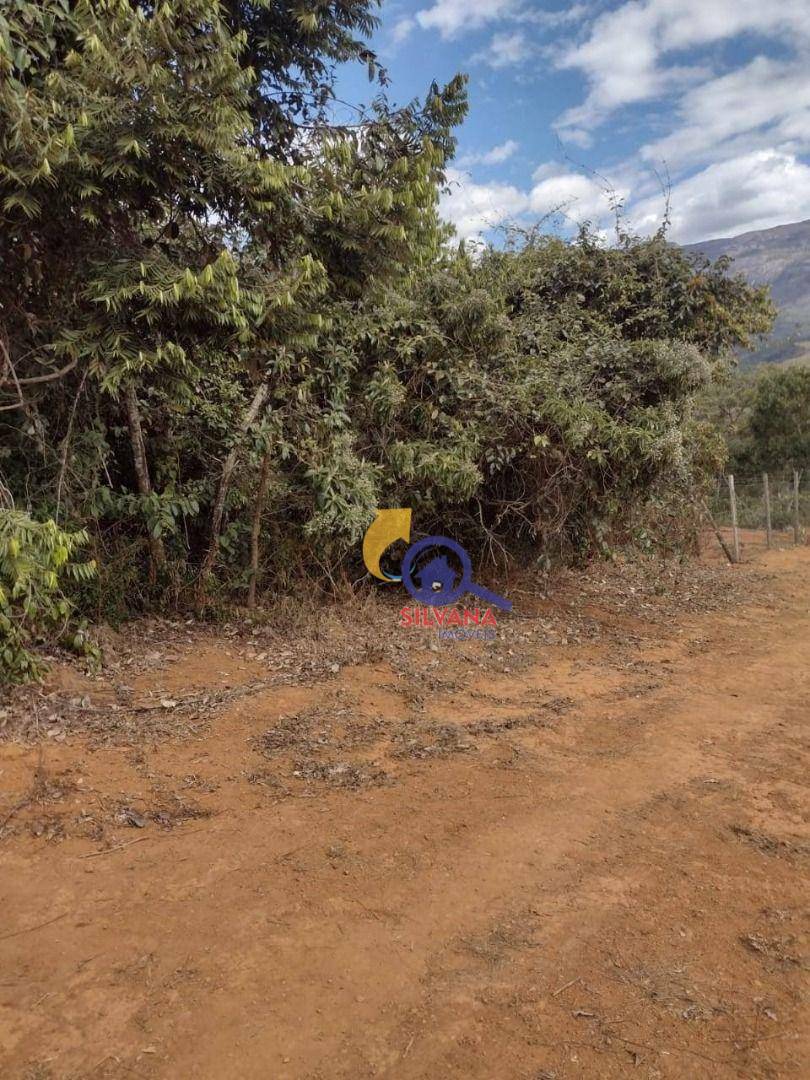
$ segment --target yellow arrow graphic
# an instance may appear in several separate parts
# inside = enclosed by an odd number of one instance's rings
[[[408,542],[410,538],[412,510],[399,508],[395,509],[380,510],[366,532],[363,541],[363,559],[368,570],[377,578],[388,583],[401,581],[401,577],[386,574],[380,567],[380,559],[387,548],[399,539]]]

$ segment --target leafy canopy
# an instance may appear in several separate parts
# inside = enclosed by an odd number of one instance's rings
[[[573,243],[532,234],[505,250],[452,251],[436,205],[466,103],[464,78],[428,88],[424,101],[391,109],[382,91],[348,124],[333,123],[335,64],[362,61],[384,89],[385,76],[365,44],[376,5],[365,0],[222,0],[11,0],[0,7],[0,290],[0,477],[22,510],[1,510],[10,545],[5,549],[6,638],[16,635],[5,671],[22,675],[28,643],[73,614],[52,586],[81,543],[91,544],[99,569],[73,572],[83,612],[101,619],[145,608],[255,595],[256,582],[279,590],[308,579],[331,585],[358,560],[358,540],[379,505],[410,505],[425,530],[451,533],[491,560],[582,558],[643,534],[677,544],[691,488],[719,462],[717,445],[694,411],[694,399],[727,365],[729,352],[764,332],[773,316],[765,293],[656,237],[603,246],[585,230]],[[36,589],[20,592],[22,565]]]

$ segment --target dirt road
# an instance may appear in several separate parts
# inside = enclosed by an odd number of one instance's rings
[[[137,700],[158,702],[143,718],[171,716],[184,695],[224,681],[229,690],[206,729],[119,746],[87,730],[0,745],[0,1076],[18,1078],[153,1078],[523,1080],[578,1077],[797,1077],[810,1075],[807,1026],[808,704],[810,697],[810,548],[771,553],[750,567],[712,570],[747,599],[706,611],[617,590],[614,604],[586,598],[561,614],[555,598],[532,611],[545,629],[541,642],[527,618],[499,651],[476,645],[422,648],[397,666],[385,658],[342,668],[321,681],[268,686],[260,680],[264,655],[223,642],[174,644],[155,672],[129,680]],[[116,688],[101,680],[79,688],[88,717],[101,716]]]

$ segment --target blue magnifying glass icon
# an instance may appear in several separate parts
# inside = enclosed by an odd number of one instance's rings
[[[417,542],[408,549],[401,566],[403,584],[414,599],[427,605],[441,607],[456,603],[466,592],[487,603],[507,611],[512,609],[512,602],[473,581],[471,559],[463,547],[448,537],[440,536],[431,536]],[[456,575],[443,556],[438,555],[415,574],[421,582],[417,585],[414,580],[414,568],[416,560],[429,549],[447,549],[453,553],[461,564],[461,578],[455,583]]]

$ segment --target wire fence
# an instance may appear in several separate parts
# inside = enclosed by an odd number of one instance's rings
[[[708,500],[708,505],[713,521],[728,549],[727,554],[736,561],[741,561],[746,547],[781,547],[791,544],[803,544],[807,542],[810,528],[810,473],[787,469],[777,472],[752,475],[730,475],[717,478]]]

